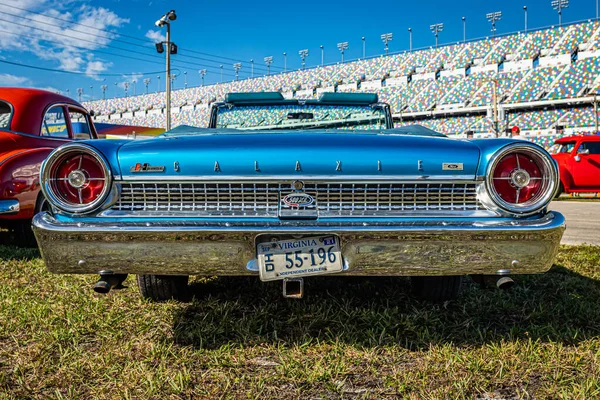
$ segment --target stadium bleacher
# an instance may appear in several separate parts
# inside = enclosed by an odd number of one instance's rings
[[[555,136],[558,126],[574,132],[593,132],[596,121],[590,97],[600,89],[600,25],[597,20],[580,23],[497,37],[344,63],[200,87],[172,91],[173,127],[181,124],[206,126],[210,104],[224,99],[225,93],[248,91],[280,91],[287,97],[314,98],[322,92],[332,91],[349,92],[358,91],[377,92],[381,100],[390,104],[399,125],[413,123],[417,118],[419,123],[450,135],[464,135],[467,130],[473,130],[479,137],[491,134],[495,126],[491,111],[496,100],[500,111],[500,127],[518,126],[533,140]],[[84,105],[97,113],[95,119],[117,124],[160,127],[165,125],[165,104],[164,93],[152,93],[142,95],[89,102]],[[423,119],[424,112],[432,115]]]

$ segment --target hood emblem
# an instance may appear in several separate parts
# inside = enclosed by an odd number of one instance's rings
[[[305,207],[310,205],[314,203],[314,198],[310,195],[306,193],[294,193],[286,195],[282,200],[285,204],[290,207]]]
[[[164,172],[165,168],[165,166],[152,166],[148,164],[150,163],[136,163],[136,165],[130,168],[130,172],[134,173],[147,172]]]
[[[462,171],[464,168],[464,164],[462,163],[443,163],[442,166],[442,170],[447,170]]]

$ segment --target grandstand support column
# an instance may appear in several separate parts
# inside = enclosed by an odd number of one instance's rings
[[[497,88],[498,84],[498,80],[494,78],[493,83],[493,119],[495,138],[499,137],[499,133],[498,102],[498,92]]]
[[[597,93],[595,92],[593,97],[594,105],[595,126],[595,134],[598,134],[599,130],[598,110],[597,95]]]
[[[171,128],[171,78],[170,80],[171,74],[170,56],[171,50],[170,28],[170,24],[168,22],[166,30],[166,41],[167,45],[166,52],[166,129],[168,132]]]

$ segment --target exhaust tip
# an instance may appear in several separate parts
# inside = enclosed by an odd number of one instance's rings
[[[111,286],[108,282],[103,280],[100,280],[94,284],[93,289],[96,293],[105,294],[106,294],[111,290]]]
[[[514,282],[512,278],[508,277],[501,277],[496,283],[496,285],[498,289],[505,290],[511,288],[514,284]]]

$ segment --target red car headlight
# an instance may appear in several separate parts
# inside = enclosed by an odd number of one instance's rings
[[[494,155],[488,167],[486,179],[486,189],[492,201],[500,208],[511,213],[524,215],[534,213],[545,207],[553,197],[559,183],[558,171],[555,161],[542,149],[532,144],[518,143],[507,146]]]
[[[62,146],[51,153],[42,166],[40,173],[40,179],[42,190],[47,199],[56,207],[66,212],[75,213],[89,212],[99,207],[106,199],[110,191],[112,178],[108,164],[102,155],[92,148],[86,145],[74,143]]]

